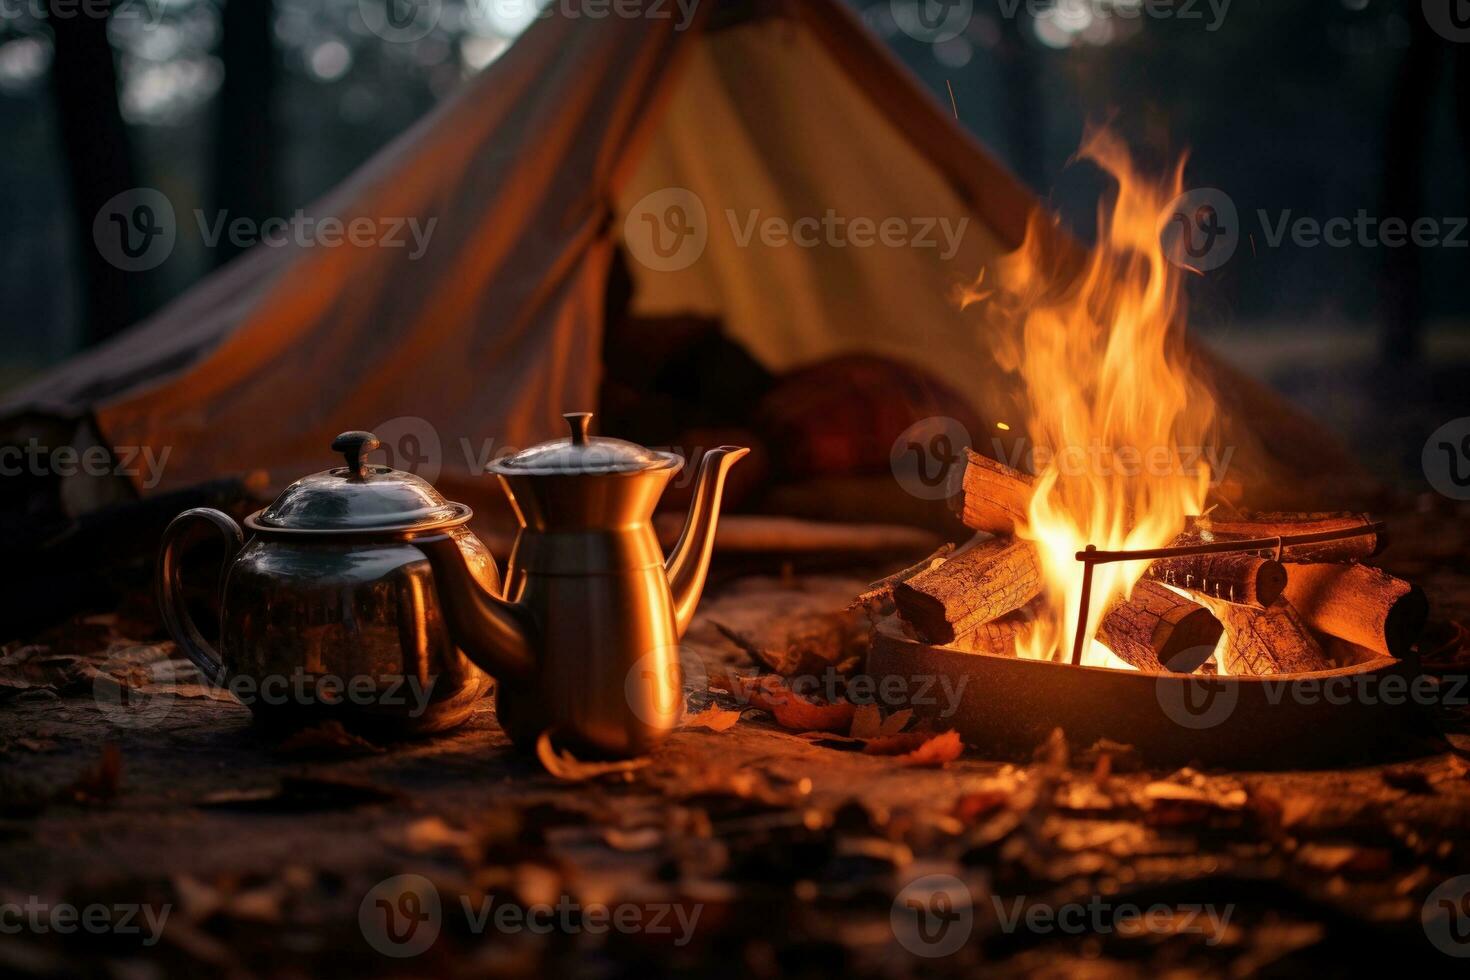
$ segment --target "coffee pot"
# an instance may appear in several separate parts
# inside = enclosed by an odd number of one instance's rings
[[[683,704],[679,641],[693,618],[709,568],[723,488],[729,469],[750,450],[727,445],[705,452],[681,537],[666,558],[651,525],[655,506],[672,477],[683,469],[684,459],[675,453],[654,451],[624,440],[589,436],[592,413],[565,414],[571,433],[488,464],[509,498],[520,525],[501,590],[477,573],[471,556],[451,534],[415,538],[412,544],[430,558],[438,604],[455,644],[496,680],[497,713],[502,726],[516,746],[531,747],[543,732],[580,754],[617,758],[643,754],[680,722]]]

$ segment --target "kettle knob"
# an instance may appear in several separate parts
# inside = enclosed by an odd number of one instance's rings
[[[594,414],[590,412],[577,412],[575,413],[564,413],[563,417],[570,427],[572,445],[579,446],[586,445],[589,440],[589,426]]]
[[[356,430],[342,433],[335,438],[331,447],[333,451],[343,454],[348,469],[357,479],[365,479],[367,475],[367,465],[363,457],[382,446],[380,440],[371,432]]]

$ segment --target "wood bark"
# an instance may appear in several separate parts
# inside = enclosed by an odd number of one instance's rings
[[[1307,624],[1318,631],[1347,641],[1385,656],[1402,657],[1419,637],[1428,617],[1428,602],[1421,589],[1375,568],[1359,564],[1294,564],[1289,567],[1285,595]]]
[[[968,449],[968,463],[963,480],[963,509],[961,517],[964,524],[973,529],[999,535],[1008,535],[1025,522],[1034,483],[1033,477]]]
[[[1228,636],[1222,651],[1226,673],[1257,676],[1327,670],[1334,666],[1310,632],[1296,609],[1283,597],[1266,610],[1260,610],[1210,599],[1201,600],[1224,624]]]
[[[1287,574],[1282,564],[1271,559],[1248,555],[1200,555],[1158,560],[1152,563],[1147,574],[1152,579],[1188,592],[1238,604],[1264,608],[1274,603],[1286,587]]]
[[[893,597],[898,614],[926,643],[947,644],[978,627],[1026,604],[1042,590],[1042,574],[1039,555],[1032,542],[1010,539],[994,539],[982,543],[894,586]]]
[[[1191,673],[1211,657],[1223,631],[1223,625],[1211,611],[1155,582],[1145,580],[1136,584],[1129,599],[1115,604],[1101,620],[1097,637],[1118,656],[1141,671]]]
[[[1331,513],[1299,512],[1245,514],[1234,518],[1217,518],[1209,516],[1189,517],[1184,533],[1175,544],[1181,544],[1302,534],[1358,527],[1372,522],[1371,516],[1364,513],[1335,512]],[[1284,562],[1345,562],[1362,560],[1378,553],[1387,544],[1379,534],[1369,534],[1339,540],[1286,547],[1280,559]]]

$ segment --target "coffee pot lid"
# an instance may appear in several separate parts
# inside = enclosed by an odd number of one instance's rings
[[[369,431],[353,431],[340,434],[332,443],[332,450],[343,454],[346,465],[328,469],[297,480],[281,493],[275,502],[256,516],[253,523],[265,529],[329,532],[366,532],[415,531],[464,522],[472,514],[469,507],[446,500],[429,482],[409,472],[366,462],[364,456],[380,447],[380,441]]]
[[[488,472],[505,475],[590,475],[632,473],[681,467],[684,459],[676,454],[652,450],[628,441],[614,438],[589,436],[589,429],[593,414],[588,412],[563,414],[571,430],[569,437],[548,441],[490,462],[487,467]]]

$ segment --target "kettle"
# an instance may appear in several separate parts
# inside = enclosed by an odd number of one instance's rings
[[[210,683],[225,687],[267,727],[293,728],[334,718],[353,728],[394,738],[445,731],[465,721],[492,684],[452,643],[434,593],[431,567],[413,542],[428,535],[460,554],[462,571],[484,589],[500,588],[492,554],[468,528],[470,507],[445,500],[429,483],[412,474],[365,461],[380,444],[372,433],[356,431],[340,434],[331,447],[346,463],[303,478],[286,488],[270,506],[247,517],[243,529],[222,511],[202,507],[180,513],[165,530],[156,569],[156,592],[163,621],[178,646]],[[220,613],[217,648],[206,639],[189,610],[180,566],[184,551],[201,529],[224,541],[227,551],[218,579]]]
[[[678,642],[693,619],[709,566],[724,483],[731,466],[750,452],[746,447],[722,446],[705,453],[681,537],[666,559],[651,526],[654,507],[672,477],[683,469],[684,457],[617,439],[589,436],[592,413],[566,413],[570,435],[488,463],[509,498],[520,525],[500,593],[476,574],[463,550],[449,534],[416,539],[413,544],[429,557],[440,608],[455,644],[497,681],[497,713],[503,728],[517,747],[530,748],[543,732],[584,755],[619,759],[645,753],[681,721],[683,694]]]

